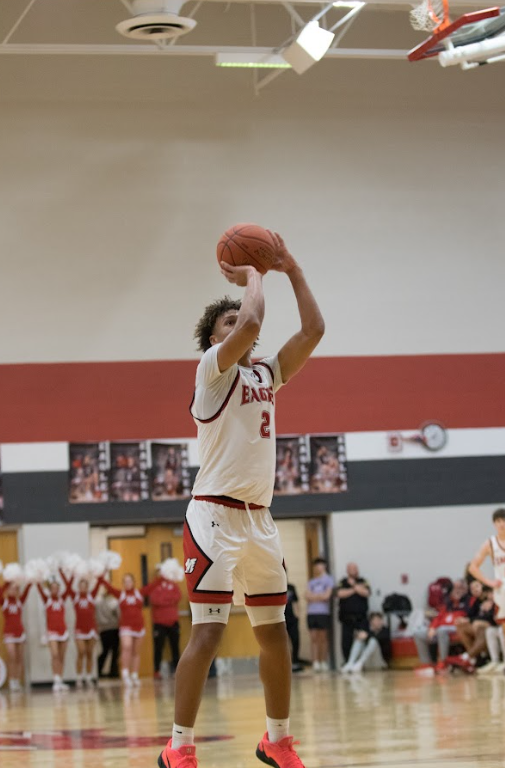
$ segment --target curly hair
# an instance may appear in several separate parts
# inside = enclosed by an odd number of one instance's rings
[[[205,352],[212,347],[210,338],[214,331],[216,322],[222,315],[231,310],[240,310],[241,304],[241,300],[233,300],[228,295],[216,301],[207,306],[195,329],[194,338],[198,341],[198,350]]]

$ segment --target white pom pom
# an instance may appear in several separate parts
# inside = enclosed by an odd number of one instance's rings
[[[5,582],[19,584],[24,581],[24,577],[23,570],[18,563],[8,563],[5,567],[3,573],[3,577]]]
[[[160,570],[161,575],[166,579],[172,581],[182,581],[184,577],[184,570],[176,558],[168,558],[161,563]]]
[[[103,570],[116,570],[120,567],[122,562],[122,558],[120,554],[110,550],[106,550],[101,552],[98,556],[98,558],[103,565]]]
[[[46,560],[39,558],[37,559],[33,559],[27,562],[24,569],[26,580],[30,582],[40,582],[47,581],[49,578],[51,573]]]
[[[84,578],[88,578],[90,572],[89,565],[86,561],[79,557],[75,562],[73,568],[73,574],[75,578],[80,579]]]
[[[49,570],[52,575],[56,575],[58,571],[60,565],[59,560],[55,555],[51,555],[53,556],[49,556],[46,560],[46,563]]]
[[[88,573],[96,578],[103,575],[105,568],[103,563],[101,559],[90,559],[87,564]]]

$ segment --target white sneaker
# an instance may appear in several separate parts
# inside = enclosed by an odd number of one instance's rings
[[[363,665],[358,661],[352,665],[351,671],[354,673],[361,673],[363,670]]]
[[[330,664],[326,661],[322,661],[324,662],[320,662],[320,671],[323,672],[328,672],[330,668],[329,665]]]
[[[134,673],[131,678],[131,680],[133,687],[139,687],[141,686],[141,682],[137,674]]]
[[[495,662],[492,662],[492,661],[476,669],[476,671],[477,675],[484,675],[494,673],[499,665]]]
[[[131,678],[129,674],[123,674],[122,677],[122,681],[123,685],[127,688],[131,688],[133,684]]]
[[[340,669],[340,673],[347,674],[352,672],[353,664],[349,662],[345,663]]]
[[[314,661],[312,665],[312,668],[314,672],[320,672],[321,670],[321,663],[318,661]]]
[[[69,686],[62,681],[55,681],[53,684],[52,688],[53,692],[62,692],[67,691],[69,690]]]

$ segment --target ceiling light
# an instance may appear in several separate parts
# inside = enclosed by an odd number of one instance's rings
[[[301,31],[296,38],[294,42],[285,49],[282,54],[284,58],[298,74],[302,74],[316,62],[321,60],[329,48],[335,36],[332,32],[321,28],[317,20],[312,20]]]
[[[217,53],[215,60],[216,65],[222,67],[249,68],[290,68],[291,66],[283,57],[277,54],[272,54],[238,53]]]

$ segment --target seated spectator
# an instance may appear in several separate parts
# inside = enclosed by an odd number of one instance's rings
[[[361,630],[357,631],[355,638],[352,645],[348,661],[342,668],[341,672],[361,672],[367,663],[373,668],[386,669],[391,656],[391,644],[390,631],[385,625],[384,618],[382,614],[378,612],[371,612],[369,619],[369,627],[367,631]]]
[[[468,618],[469,602],[466,583],[461,579],[454,582],[453,588],[440,611],[428,627],[424,627],[415,631],[413,635],[421,663],[428,665],[432,663],[430,651],[430,645],[436,643],[438,647],[438,662],[444,662],[449,654],[450,645],[456,640],[456,621],[460,618]]]
[[[469,672],[474,672],[477,660],[481,654],[487,650],[485,630],[494,624],[495,606],[491,595],[487,592],[483,592],[481,582],[472,582],[471,589],[475,599],[468,612],[468,618],[456,621],[456,631],[458,639],[465,648],[465,652],[455,657],[448,657],[448,663],[458,666]],[[480,591],[481,598],[476,598],[475,594]],[[473,585],[478,584],[479,590]]]

